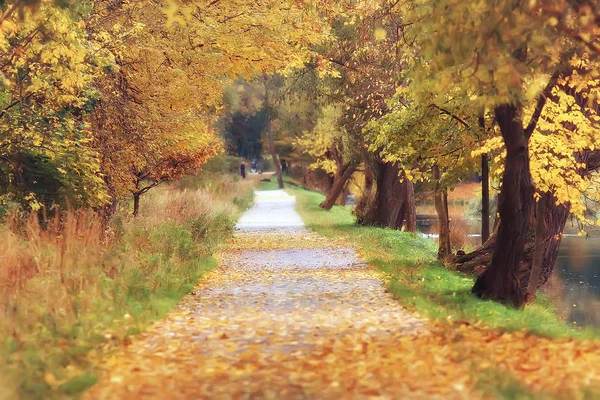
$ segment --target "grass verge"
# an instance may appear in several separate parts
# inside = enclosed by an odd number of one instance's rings
[[[43,225],[33,215],[25,225],[17,223],[0,225],[0,399],[26,398],[31,399],[63,398],[76,396],[96,383],[95,364],[117,345],[127,344],[130,336],[142,330],[150,323],[168,313],[205,273],[217,265],[213,255],[229,236],[236,221],[252,200],[252,190],[256,182],[225,174],[205,175],[195,178],[189,178],[184,183],[156,189],[142,198],[142,208],[138,217],[133,219],[127,206],[117,214],[106,228],[92,211],[70,212]]]
[[[474,279],[444,268],[436,259],[436,246],[432,241],[415,234],[388,229],[356,225],[350,208],[337,206],[330,211],[324,211],[318,207],[324,196],[319,193],[305,190],[295,186],[287,185],[285,189],[297,198],[297,210],[309,228],[327,237],[342,237],[359,250],[365,261],[381,270],[387,279],[389,289],[404,306],[434,320],[455,322],[463,321],[509,332],[523,330],[536,335],[548,337],[571,337],[579,339],[598,338],[599,333],[591,328],[577,329],[562,321],[556,313],[553,306],[547,299],[540,297],[535,303],[523,310],[517,310],[492,301],[482,301],[470,293]],[[261,190],[270,190],[276,188],[276,184],[271,182],[261,184]]]

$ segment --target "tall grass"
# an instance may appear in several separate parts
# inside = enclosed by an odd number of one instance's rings
[[[128,337],[172,309],[183,295],[191,291],[198,279],[216,264],[212,256],[229,235],[237,218],[250,202],[253,182],[237,180],[223,174],[211,187],[181,189],[178,185],[159,189],[145,198],[138,218],[132,218],[127,207],[116,215],[106,228],[92,211],[69,211],[48,221],[40,221],[36,215],[31,215],[23,222],[16,218],[9,218],[0,228],[0,398],[60,398],[79,393],[95,383],[94,362],[114,344],[128,343]]]

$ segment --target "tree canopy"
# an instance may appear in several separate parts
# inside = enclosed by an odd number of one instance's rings
[[[600,91],[600,12],[594,1],[516,0],[483,1],[433,0],[322,1],[296,0],[165,0],[137,1],[87,0],[83,1],[17,0],[0,3],[0,202],[17,202],[30,209],[66,204],[101,208],[127,197],[133,197],[135,214],[141,195],[156,186],[199,171],[208,160],[225,151],[250,159],[262,155],[266,135],[275,166],[279,159],[306,160],[332,177],[331,189],[321,207],[329,209],[354,180],[361,183],[363,195],[356,212],[361,223],[416,230],[415,184],[432,188],[439,201],[436,208],[448,226],[446,193],[458,182],[491,166],[492,176],[500,185],[496,230],[492,235],[494,255],[474,290],[479,296],[523,305],[523,288],[529,277],[516,278],[539,214],[533,207],[544,202],[577,218],[583,229],[598,222],[592,206],[600,201],[596,170],[600,167],[598,102]],[[547,246],[557,249],[564,223],[555,224]],[[442,259],[450,257],[450,246],[443,245]]]

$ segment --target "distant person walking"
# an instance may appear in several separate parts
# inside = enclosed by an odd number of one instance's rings
[[[240,165],[240,174],[243,180],[244,179],[246,178],[246,166],[243,160]]]
[[[288,174],[287,173],[287,163],[285,159],[281,159],[281,165],[282,173]]]

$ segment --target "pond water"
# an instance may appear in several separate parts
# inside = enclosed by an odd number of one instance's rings
[[[579,326],[591,326],[600,328],[600,232],[592,232],[588,238],[578,236],[575,229],[568,228],[562,240],[556,267],[551,280],[540,290],[552,300],[564,320]],[[473,244],[478,244],[480,235],[480,221],[471,218],[468,222],[470,235],[473,240]],[[429,220],[419,220],[419,227],[422,232],[431,232],[435,221]],[[429,234],[429,237],[434,238],[438,236]]]
[[[576,235],[567,233],[562,240],[555,271],[549,283],[542,289],[555,303],[562,317],[569,322],[582,326],[594,326],[600,328],[600,237],[591,237],[587,239]]]

